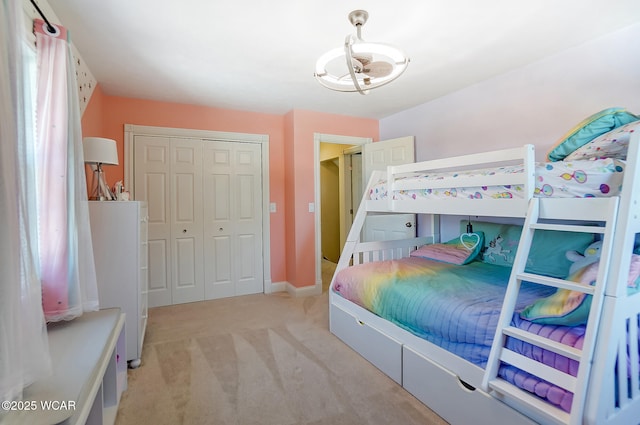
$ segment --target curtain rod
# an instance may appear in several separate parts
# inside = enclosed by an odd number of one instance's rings
[[[34,0],[30,0],[33,5],[36,9],[39,14],[45,22],[47,25],[47,30],[51,33],[56,33],[56,30],[46,17]]]

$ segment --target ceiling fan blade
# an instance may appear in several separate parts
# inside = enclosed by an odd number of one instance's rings
[[[370,64],[373,60],[373,55],[369,53],[357,53],[359,54],[355,54],[352,56],[353,60],[360,62],[363,66],[366,66]]]
[[[374,78],[378,78],[385,77],[391,74],[394,68],[393,64],[387,62],[381,61],[377,61],[366,65],[362,72],[368,76]]]

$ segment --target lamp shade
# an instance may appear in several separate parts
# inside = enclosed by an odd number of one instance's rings
[[[111,139],[96,137],[85,137],[83,141],[84,163],[95,163],[115,165],[119,165],[116,141]]]

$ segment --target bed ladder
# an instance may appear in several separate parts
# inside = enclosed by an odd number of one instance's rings
[[[531,199],[507,289],[504,302],[483,379],[483,389],[502,401],[517,408],[526,415],[541,423],[578,425],[582,422],[591,366],[596,340],[598,324],[602,308],[611,254],[618,203],[618,197],[609,198],[571,199]],[[582,349],[577,349],[511,326],[512,319],[522,281],[581,292],[593,296]],[[601,234],[603,243],[595,286],[524,272],[535,230],[550,230]],[[503,362],[535,375],[557,386],[573,392],[573,399],[570,414],[509,383],[498,376],[499,367]],[[507,337],[515,338],[579,362],[578,373],[575,377],[523,356],[505,347]],[[540,222],[544,219],[553,219],[553,222]]]

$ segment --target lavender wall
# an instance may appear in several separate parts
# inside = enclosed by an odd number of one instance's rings
[[[630,111],[640,115],[640,27],[639,23],[526,66],[463,89],[449,95],[390,116],[380,121],[380,141],[408,135],[415,135],[417,161],[518,146],[527,143],[536,145],[536,160],[543,161],[549,148],[563,135],[587,116],[606,108],[616,106],[626,107]],[[442,217],[441,229],[444,241],[459,231],[457,224],[463,217]],[[430,225],[426,217],[420,216],[418,223],[418,233],[424,235],[430,233]]]
[[[457,92],[380,120],[380,140],[415,134],[417,161],[509,147],[530,143],[535,144],[537,160],[543,160],[547,150],[566,132],[584,118],[607,107],[621,106],[640,114],[640,27],[639,23],[518,69],[463,89]]]

